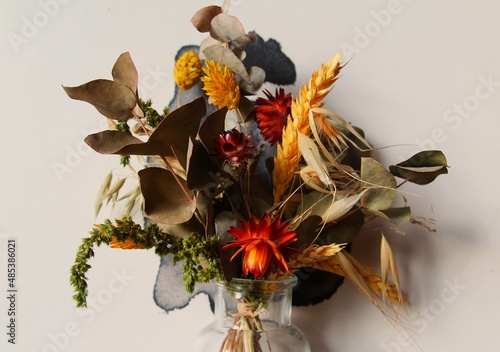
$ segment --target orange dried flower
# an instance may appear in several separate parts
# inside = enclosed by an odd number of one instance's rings
[[[268,270],[273,261],[282,272],[288,272],[289,270],[284,254],[295,250],[287,246],[298,239],[295,231],[288,231],[288,223],[281,223],[281,218],[277,217],[271,220],[267,213],[261,219],[254,216],[248,221],[240,221],[241,229],[232,226],[228,233],[238,239],[224,246],[223,249],[235,247],[240,247],[231,258],[232,261],[240,252],[244,251],[243,262],[243,274],[247,275],[250,273],[256,278],[264,276]]]

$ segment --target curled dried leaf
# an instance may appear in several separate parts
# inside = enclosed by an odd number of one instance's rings
[[[448,168],[446,157],[441,151],[433,150],[429,150],[427,151],[423,151],[416,154],[410,158],[396,165],[391,165],[389,169],[392,174],[398,177],[406,179],[410,182],[421,185],[427,184],[433,181],[439,175],[448,173],[447,166]]]

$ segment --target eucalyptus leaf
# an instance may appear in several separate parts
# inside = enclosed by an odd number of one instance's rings
[[[254,121],[254,109],[255,107],[253,102],[251,101],[246,97],[242,96],[238,105],[239,114],[241,114],[240,120],[242,118],[245,122],[249,122]],[[257,132],[252,133],[256,135]],[[251,127],[251,124],[250,126],[247,127]],[[254,127],[258,128],[257,126]]]
[[[70,98],[87,102],[93,105],[100,113],[109,118],[119,120],[126,120],[132,117],[131,111],[136,105],[136,95],[131,89],[124,84],[104,79],[97,79],[76,87],[71,87],[63,86],[63,88]]]
[[[202,142],[194,139],[190,137],[187,155],[188,161],[186,169],[187,181],[187,187],[192,190],[203,191],[207,191],[214,196],[219,193],[214,191],[218,186],[220,182],[216,173],[218,170],[217,164],[212,160]]]
[[[231,43],[233,45],[237,48],[242,48],[255,42],[258,40],[258,35],[253,31],[251,31],[239,37],[232,40]]]
[[[234,236],[229,235],[228,231],[232,226],[237,227],[241,218],[242,218],[240,214],[227,211],[220,211],[215,218],[215,225],[216,233],[220,239],[220,247],[219,252],[221,265],[225,278],[228,282],[238,274],[238,270],[241,266],[241,256],[236,257],[231,261],[232,256],[237,250],[237,248],[231,248],[223,250],[220,248],[229,242],[235,240]]]
[[[241,81],[240,87],[245,91],[251,94],[257,94],[260,90],[265,80],[266,75],[264,70],[256,66],[252,66],[248,71],[248,73],[250,80],[249,82],[245,81]]]
[[[357,235],[361,229],[364,223],[364,214],[360,211],[356,211],[347,216],[339,221],[332,224],[324,229],[319,237],[327,244],[339,244],[348,243],[354,240]]]
[[[177,157],[179,162],[184,169],[186,168],[186,162],[189,136],[196,136],[200,122],[204,115],[206,110],[205,100],[201,97],[189,103],[184,105],[170,113],[157,127],[149,138],[147,142],[143,142],[139,139],[125,132],[113,131],[104,131],[87,136],[85,142],[99,153],[106,154],[133,155],[149,155],[172,156]]]
[[[204,98],[200,97],[186,104],[171,112],[157,127],[150,137],[148,142],[161,144],[163,148],[161,155],[172,156],[176,156],[183,167],[186,168],[188,143],[190,137],[197,135],[200,123],[206,112],[206,104]]]
[[[370,157],[361,158],[361,169],[360,178],[364,181],[363,186],[367,191],[362,198],[361,201],[362,206],[370,210],[381,210],[389,208],[393,203],[396,193],[396,189],[397,183],[394,177],[382,164]]]
[[[250,77],[244,65],[240,59],[228,48],[224,46],[216,45],[211,45],[213,46],[206,47],[203,52],[207,59],[211,59],[219,63],[224,66],[227,66],[234,73],[250,84],[251,84]]]
[[[416,154],[410,158],[396,165],[391,165],[389,169],[392,174],[398,177],[403,178],[415,184],[424,185],[430,183],[439,175],[448,173],[447,166],[448,168],[446,157],[441,151],[435,150],[430,150],[426,151],[423,151]]]
[[[202,224],[197,220],[195,216],[193,216],[186,222],[179,224],[170,225],[158,223],[159,227],[164,231],[175,236],[184,238],[188,238],[191,234],[196,233],[204,233],[204,229]]]
[[[229,15],[224,13],[220,13],[211,20],[210,25],[210,33],[211,37],[220,41],[221,42],[228,43],[235,39],[245,35],[246,34],[243,26],[237,17]]]
[[[108,130],[89,135],[85,138],[85,142],[93,149],[99,153],[104,154],[127,155],[160,155],[164,147],[158,142],[154,141],[145,143],[139,139],[125,132]]]
[[[129,52],[123,52],[119,57],[114,65],[112,69],[112,75],[115,82],[121,83],[125,85],[130,89],[137,95],[138,83],[138,74]]]
[[[214,150],[214,142],[218,142],[218,136],[224,132],[224,127],[227,110],[227,108],[223,108],[218,110],[206,117],[199,129],[199,135],[200,139],[203,143],[209,152],[209,154],[213,154]]]
[[[187,189],[185,181],[177,177],[177,181],[172,172],[162,168],[151,167],[139,171],[140,185],[144,199],[144,215],[153,221],[169,225],[179,224],[187,222],[194,214],[196,207],[196,202],[193,192]],[[189,196],[191,200],[186,197]]]
[[[322,217],[315,215],[311,215],[304,219],[294,231],[297,233],[298,240],[291,245],[294,248],[298,249],[303,246],[307,246],[311,245],[314,241],[317,235],[317,230],[320,225],[322,221]]]
[[[192,23],[199,32],[205,33],[210,31],[210,24],[213,18],[222,13],[222,10],[220,6],[212,5],[211,6],[207,6],[197,11],[191,19]]]
[[[397,208],[389,208],[384,210],[376,211],[372,211],[373,214],[383,218],[389,221],[394,224],[401,225],[407,223],[411,218],[411,207],[399,207]]]

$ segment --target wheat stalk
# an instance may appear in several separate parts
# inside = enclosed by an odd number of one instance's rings
[[[358,289],[366,295],[372,302],[378,306],[375,299],[383,299],[387,297],[393,302],[400,304],[405,303],[400,291],[394,284],[384,283],[381,277],[373,269],[362,264],[357,261],[348,253],[342,250],[342,246],[335,244],[323,246],[312,245],[298,252],[291,257],[288,264],[291,272],[295,272],[304,267],[308,267],[333,273],[346,278],[353,282]],[[281,279],[291,273],[275,272],[267,279]]]
[[[291,110],[291,116],[288,117],[287,125],[283,131],[281,143],[277,146],[277,153],[274,159],[273,184],[274,201],[277,203],[285,193],[287,188],[290,183],[300,161],[300,156],[298,146],[298,132],[308,136],[311,132],[311,128],[309,124],[309,115],[313,108],[320,108],[325,104],[324,99],[331,90],[335,81],[337,80],[341,67],[340,62],[341,54],[339,52],[331,58],[327,64],[314,71],[308,83],[301,87],[298,97],[292,101]],[[325,121],[323,115],[312,112],[319,129],[332,138],[338,133],[336,130],[329,122]]]

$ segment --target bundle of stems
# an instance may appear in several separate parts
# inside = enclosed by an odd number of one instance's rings
[[[260,342],[261,335],[264,331],[259,314],[266,310],[260,304],[256,307],[246,299],[242,299],[238,301],[238,313],[233,315],[235,318],[233,326],[229,331],[223,342],[219,351],[222,352],[263,352]],[[268,350],[271,350],[270,345]]]

